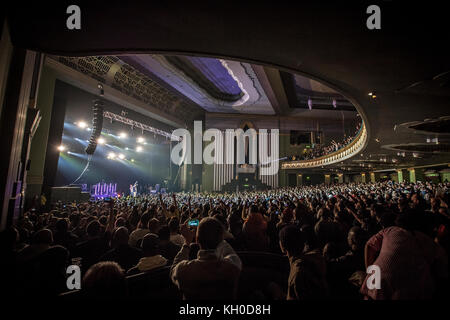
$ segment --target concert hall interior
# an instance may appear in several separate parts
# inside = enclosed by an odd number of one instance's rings
[[[0,129],[2,141],[0,193],[1,275],[7,283],[1,290],[18,297],[103,298],[285,300],[439,299],[447,297],[450,214],[450,89],[449,36],[439,18],[405,28],[406,16],[393,14],[407,10],[410,18],[420,16],[417,6],[406,10],[397,3],[384,1],[382,30],[367,30],[365,5],[348,6],[304,4],[295,10],[263,4],[258,8],[181,8],[148,3],[123,5],[113,1],[105,8],[92,4],[81,5],[81,30],[66,29],[66,5],[58,4],[46,11],[34,4],[23,11],[12,7],[1,21],[0,82]],[[381,289],[371,283],[370,267],[381,267]],[[427,31],[442,38],[435,42]]]

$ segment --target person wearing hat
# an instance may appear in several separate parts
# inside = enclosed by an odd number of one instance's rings
[[[157,268],[165,266],[167,264],[168,260],[161,255],[159,251],[159,239],[158,235],[151,233],[144,235],[142,240],[141,247],[143,256],[136,265],[128,270],[127,275],[138,274],[138,273],[147,272]]]

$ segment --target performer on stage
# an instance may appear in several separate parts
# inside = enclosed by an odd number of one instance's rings
[[[136,197],[137,195],[138,186],[138,182],[136,180],[134,184],[135,185],[130,185],[130,192],[131,196]]]

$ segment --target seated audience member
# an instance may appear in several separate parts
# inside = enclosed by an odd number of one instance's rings
[[[433,239],[418,230],[421,226],[420,214],[410,209],[400,214],[396,221],[396,225],[382,230],[368,240],[365,247],[365,261],[366,267],[373,265],[378,266],[380,271],[380,288],[368,288],[367,281],[371,275],[367,275],[360,292],[365,295],[367,299],[382,300],[427,299],[433,298],[439,284],[448,278],[448,257],[442,247],[435,243]]]
[[[31,245],[25,248],[19,252],[18,257],[18,262],[28,262],[32,260],[37,257],[45,251],[50,248],[53,243],[53,235],[51,230],[47,229],[42,229],[37,232],[33,236]]]
[[[67,220],[63,218],[59,219],[56,223],[56,231],[54,234],[54,244],[56,245],[60,245],[64,247],[70,251],[72,251],[78,241],[78,236],[69,231],[69,224]]]
[[[178,218],[174,217],[172,217],[169,221],[168,225],[170,232],[170,241],[179,246],[182,246],[184,242],[184,238],[183,237],[179,232],[179,222]]]
[[[353,227],[349,230],[347,240],[349,249],[345,255],[328,260],[327,267],[327,276],[330,287],[331,294],[334,299],[359,299],[360,295],[356,287],[351,284],[350,279],[355,272],[366,270],[364,262],[364,246],[366,242],[366,233],[361,227]]]
[[[154,234],[147,234],[143,237],[141,245],[142,253],[143,257],[139,261],[136,266],[128,270],[127,275],[138,274],[136,273],[147,272],[157,268],[165,266],[167,264],[168,260],[161,255],[159,249],[159,237]]]
[[[158,234],[158,231],[160,227],[160,221],[158,219],[154,218],[153,218],[149,220],[148,225],[149,233]]]
[[[128,269],[136,265],[141,257],[141,252],[139,249],[132,247],[128,244],[129,238],[128,231],[125,227],[121,227],[116,229],[114,233],[111,241],[111,245],[112,249],[105,253],[100,259],[100,261],[112,261],[116,262],[124,269]]]
[[[148,225],[149,219],[150,221],[150,216],[148,213],[144,213],[140,218],[138,225],[136,230],[135,230],[130,234],[129,241],[130,246],[136,247],[139,240],[142,240],[145,235],[149,233]]]
[[[36,272],[33,277],[35,283],[34,292],[41,297],[46,296],[56,296],[61,293],[67,291],[66,279],[67,277],[66,269],[69,264],[69,252],[65,247],[58,245],[49,248],[39,256],[39,262],[35,271]]]
[[[81,263],[83,271],[87,271],[91,265],[95,264],[98,260],[108,249],[108,242],[107,237],[101,234],[101,226],[97,220],[93,220],[87,225],[86,229],[86,240],[77,244],[71,257],[82,257]]]
[[[84,297],[96,299],[115,299],[127,297],[127,282],[123,271],[118,263],[110,261],[106,261],[104,262],[100,262],[90,267],[84,276],[82,281],[81,288]]]
[[[243,229],[243,234],[247,250],[261,251],[265,251],[268,247],[267,226],[267,221],[259,211],[258,213],[258,208],[256,205],[252,205],[249,209],[248,207],[249,212],[248,217],[245,217],[246,206],[244,206],[242,215],[244,220]]]
[[[349,230],[347,239],[350,250],[344,255],[336,259],[336,261],[342,268],[347,270],[352,273],[357,270],[365,270],[364,261],[364,247],[367,240],[366,234],[364,230],[359,227],[353,227]]]
[[[281,213],[280,217],[280,221],[277,223],[276,228],[277,233],[279,234],[279,233],[284,227],[293,223],[293,214],[291,209],[287,208]]]
[[[170,234],[169,227],[167,226],[162,226],[159,230],[158,234],[159,236],[159,250],[161,255],[170,261],[174,261],[173,260],[179,251],[181,247],[182,246],[178,246],[171,241],[170,240]]]
[[[303,300],[326,299],[328,296],[328,286],[326,278],[326,265],[324,260],[321,255],[315,252],[311,254],[303,253],[305,240],[303,234],[297,226],[293,225],[289,225],[282,229],[279,236],[280,242],[280,247],[283,253],[287,255],[289,259],[291,268],[289,276],[288,285],[287,300]]]
[[[237,286],[241,268],[241,261],[229,244],[223,240],[223,227],[221,223],[215,219],[209,217],[201,220],[196,232],[188,227],[186,223],[182,225],[181,231],[184,238],[184,243],[180,251],[175,258],[171,268],[171,279],[181,291],[185,299],[228,299],[235,298],[237,293]],[[197,258],[189,261],[190,245],[194,240],[195,236],[200,247]]]

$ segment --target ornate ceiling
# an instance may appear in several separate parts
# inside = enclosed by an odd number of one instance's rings
[[[120,58],[150,77],[156,77],[204,109],[209,112],[260,114],[275,114],[274,110],[251,65],[247,63],[213,58],[178,56],[146,55],[134,55]]]

